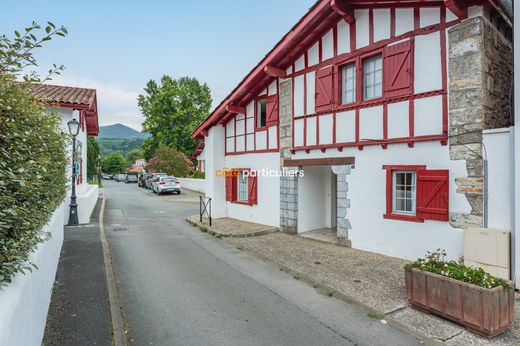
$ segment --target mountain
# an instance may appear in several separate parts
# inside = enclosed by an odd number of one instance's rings
[[[111,138],[114,139],[144,139],[150,136],[146,133],[141,133],[129,127],[119,123],[112,125],[104,126],[100,126],[98,138],[101,139]]]

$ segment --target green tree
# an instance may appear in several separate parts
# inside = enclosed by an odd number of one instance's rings
[[[191,174],[194,169],[193,165],[189,158],[183,153],[165,145],[160,145],[157,149],[154,156],[150,160],[148,164],[148,168],[153,171],[161,172],[178,177],[185,177]]]
[[[124,156],[119,152],[113,152],[102,158],[101,163],[101,169],[103,173],[112,174],[118,174],[123,172],[127,166],[127,162]]]
[[[13,39],[0,34],[0,229],[0,288],[8,284],[16,273],[23,273],[36,267],[29,261],[29,256],[39,244],[49,238],[50,234],[42,232],[42,227],[48,222],[49,218],[64,199],[68,180],[65,174],[67,165],[66,147],[68,138],[61,129],[61,118],[57,113],[47,111],[45,105],[35,99],[30,89],[31,84],[49,80],[53,74],[59,74],[63,67],[54,65],[43,78],[34,72],[24,73],[37,65],[33,53],[34,49],[41,47],[55,36],[64,36],[68,33],[65,28],[57,28],[49,22],[40,36],[40,26],[34,21],[31,26],[24,29],[23,33],[15,31]]]
[[[197,145],[197,141],[191,138],[192,131],[208,116],[212,101],[209,87],[205,83],[201,84],[196,78],[184,77],[177,79],[164,75],[159,83],[151,79],[144,88],[145,94],[138,97],[138,104],[144,116],[143,131],[151,134],[143,146],[145,158],[149,159],[161,143],[167,145],[190,156]]]
[[[99,172],[99,154],[100,150],[99,145],[97,141],[94,137],[89,136],[87,139],[87,177],[90,178],[97,177]]]
[[[138,149],[134,149],[130,151],[126,156],[129,167],[130,166],[134,164],[136,160],[145,158],[144,157],[142,150]]]

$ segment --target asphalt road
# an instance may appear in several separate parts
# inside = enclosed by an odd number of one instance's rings
[[[185,217],[199,213],[196,194],[186,192],[184,196],[158,196],[133,184],[110,182],[104,182],[106,198],[105,227],[114,264],[126,326],[130,341],[138,345],[419,345],[418,339],[371,317],[354,306],[319,293],[313,288],[270,265],[262,262],[222,241],[200,232],[185,222]]]

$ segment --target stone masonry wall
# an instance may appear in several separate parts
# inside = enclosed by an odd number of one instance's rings
[[[290,233],[297,233],[298,211],[298,177],[280,177],[280,231]],[[283,167],[283,160],[291,158],[292,136],[292,87],[291,80],[282,80],[279,85],[279,102],[280,152],[280,160]],[[298,170],[298,167],[288,167],[292,170]]]
[[[450,222],[455,227],[482,226],[483,216],[484,162],[483,158],[482,129],[506,127],[511,125],[509,97],[511,91],[512,53],[511,43],[505,39],[483,14],[480,16],[471,18],[464,21],[450,29],[448,33],[449,45],[448,61],[449,71],[449,131],[450,159],[455,160],[465,160],[468,173],[468,177],[456,177],[455,181],[458,187],[457,192],[465,195],[472,209],[471,214],[450,214]]]

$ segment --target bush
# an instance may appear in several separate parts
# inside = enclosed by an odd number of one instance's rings
[[[160,145],[158,149],[155,151],[155,155],[150,160],[148,164],[148,168],[150,171],[161,172],[178,177],[188,177],[194,170],[193,164],[185,154],[165,145]]]
[[[205,179],[205,172],[195,171],[192,177],[192,178],[199,179]]]
[[[430,272],[454,279],[486,288],[493,288],[498,286],[502,286],[505,288],[511,288],[507,281],[494,277],[487,273],[481,268],[474,268],[463,265],[453,261],[445,262],[446,252],[443,250],[439,249],[434,252],[428,252],[424,259],[419,259],[416,261],[405,265],[406,269],[416,268],[422,271]]]
[[[44,106],[33,99],[25,85],[14,82],[9,77],[0,75],[0,148],[0,287],[11,281],[15,273],[30,270],[35,266],[28,262],[29,254],[35,250],[38,244],[48,238],[49,234],[42,234],[41,229],[65,197],[67,180],[65,175],[67,163],[65,147],[67,143],[65,134],[60,128],[61,119],[57,114],[46,112]]]
[[[123,172],[127,167],[127,162],[124,156],[119,152],[113,152],[102,158],[101,163],[101,169],[103,173],[112,174],[118,174]]]

